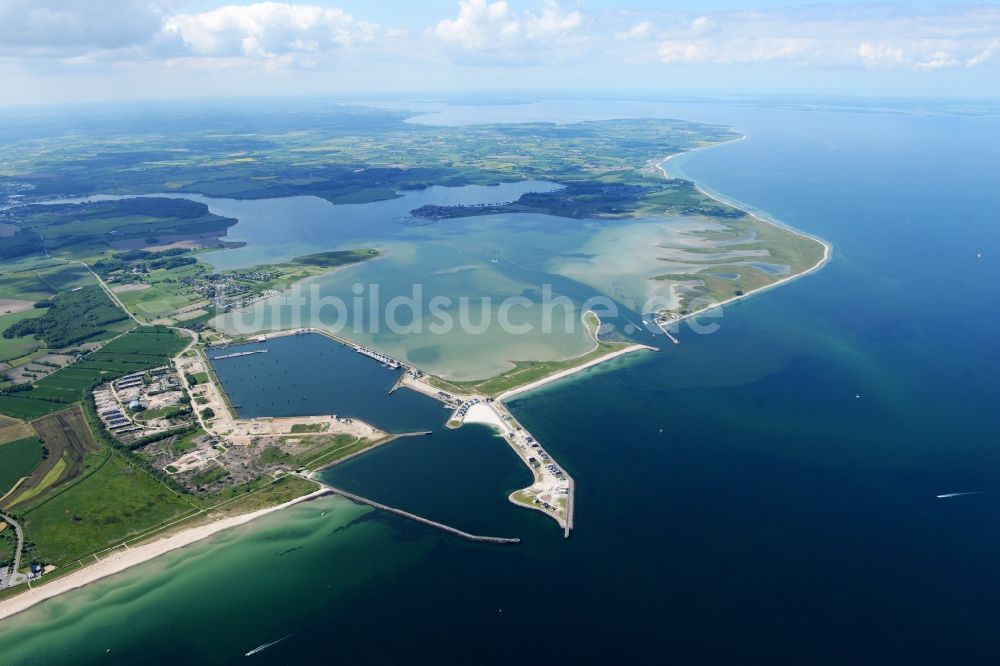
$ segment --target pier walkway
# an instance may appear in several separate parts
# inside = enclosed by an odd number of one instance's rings
[[[310,475],[309,479],[321,485],[328,490],[349,500],[404,517],[423,524],[463,538],[470,541],[500,544],[515,544],[520,542],[520,538],[512,538],[485,536],[471,534],[443,524],[400,509],[394,508],[331,486]]]

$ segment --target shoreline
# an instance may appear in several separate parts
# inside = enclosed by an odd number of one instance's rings
[[[712,199],[741,211],[758,221],[791,233],[803,238],[817,242],[823,247],[823,256],[818,262],[803,271],[722,301],[664,322],[657,322],[657,326],[665,333],[670,326],[718,308],[741,301],[761,292],[771,289],[816,272],[821,269],[831,260],[833,245],[822,238],[805,232],[773,219],[768,219],[751,210],[750,206],[711,191],[692,179],[677,176],[693,183],[697,191]],[[673,179],[664,166],[672,159],[698,151],[721,147],[747,139],[747,135],[741,135],[739,138],[672,154],[655,163],[656,169],[660,171],[665,179]]]
[[[101,579],[111,576],[170,552],[201,541],[227,529],[246,524],[260,517],[300,503],[334,493],[325,487],[279,505],[240,515],[219,519],[207,524],[186,528],[174,534],[153,539],[133,548],[126,546],[125,552],[116,552],[103,560],[99,560],[52,582],[25,591],[0,602],[0,621],[30,608],[42,602]],[[824,249],[822,258],[806,270],[710,306],[657,325],[665,332],[667,327],[706,312],[747,298],[755,294],[818,271],[831,259],[832,245],[823,239],[793,228],[780,222],[762,217],[744,205],[706,190],[698,183],[691,180],[697,190],[705,196],[740,210],[756,220],[820,243]],[[540,388],[621,356],[642,350],[659,351],[656,347],[638,343],[501,393],[494,398],[496,405],[509,413],[505,401]],[[253,342],[252,338],[275,338],[305,332],[321,334],[347,346],[360,344],[329,331],[312,326],[273,330],[232,340],[232,344]],[[672,159],[695,151],[718,147],[748,138],[744,135],[737,139],[676,153],[654,163],[665,179],[671,178],[664,165]],[[566,537],[572,527],[575,483],[567,473],[570,491],[564,527]],[[492,407],[492,418],[469,420],[487,425],[503,433],[503,421]],[[308,282],[348,265],[335,267],[326,273],[308,277],[286,287],[279,296],[288,292],[297,284]],[[199,341],[195,333],[182,355]],[[509,501],[527,508],[538,508],[517,502],[510,496]],[[395,440],[399,436],[391,436],[378,445]],[[599,347],[598,333],[590,334]],[[174,326],[176,330],[188,331],[182,326]],[[124,311],[135,319],[130,310],[123,307]],[[109,293],[113,301],[121,302]],[[98,281],[108,290],[99,276]]]
[[[167,553],[201,541],[230,528],[246,524],[260,517],[300,503],[331,494],[328,489],[322,488],[279,505],[240,515],[219,519],[207,524],[187,528],[168,536],[159,537],[135,547],[126,547],[125,552],[116,552],[102,560],[97,561],[52,582],[35,587],[0,602],[0,621],[24,611],[42,602],[144,563]]]
[[[655,347],[642,344],[634,344],[624,348],[610,353],[582,364],[552,374],[519,387],[508,390],[496,396],[494,401],[502,402],[516,396],[536,389],[548,384],[559,380],[623,355],[643,350],[650,351],[660,351]]]

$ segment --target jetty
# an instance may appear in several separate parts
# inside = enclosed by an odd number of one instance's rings
[[[390,368],[395,369],[401,367],[401,362],[394,358],[371,349],[361,346],[356,346],[355,351],[378,361]]]
[[[212,360],[221,360],[234,358],[246,356],[261,353],[265,353],[269,350],[265,349],[257,349],[253,350],[238,352],[212,357],[211,361]]]
[[[450,526],[422,517],[415,514],[380,503],[331,486],[320,481],[314,477],[309,478],[313,481],[318,483],[331,492],[354,502],[370,506],[377,509],[391,513],[463,538],[470,541],[506,545],[520,543],[520,538],[493,537],[471,534]]]

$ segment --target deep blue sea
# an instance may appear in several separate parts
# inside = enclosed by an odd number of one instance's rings
[[[726,123],[746,132],[747,140],[685,156],[671,165],[706,187],[832,243],[833,259],[822,271],[726,308],[718,333],[700,336],[682,328],[679,345],[610,371],[598,370],[517,400],[512,410],[577,480],[576,530],[568,541],[548,518],[510,505],[505,496],[528,476],[505,443],[480,426],[444,432],[440,406],[427,407],[432,437],[399,441],[328,472],[331,483],[473,532],[522,538],[513,548],[472,544],[386,514],[330,498],[288,510],[40,606],[0,625],[0,663],[304,663],[721,663],[993,663],[1000,649],[1000,286],[1000,117],[907,112],[737,104],[589,104],[560,102],[525,108],[452,108],[450,119],[559,118],[660,115]],[[281,639],[249,658],[244,653]]]

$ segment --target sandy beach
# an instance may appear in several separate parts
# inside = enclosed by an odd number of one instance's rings
[[[774,288],[818,271],[830,260],[832,247],[827,241],[773,220],[764,218],[750,210],[745,204],[707,190],[698,183],[694,183],[697,190],[704,195],[743,211],[749,216],[762,223],[771,225],[799,236],[820,243],[823,247],[823,257],[814,265],[806,270],[781,279],[769,284],[687,314],[660,325],[664,329],[669,326],[694,317],[704,313],[745,299],[755,294]],[[666,179],[672,178],[663,165],[667,162],[681,155],[686,155],[699,150],[707,150],[747,139],[746,135],[734,140],[681,152],[671,155],[656,163],[656,167]]]
[[[317,497],[329,494],[329,490],[321,489],[280,505],[241,515],[222,519],[150,541],[107,556],[102,560],[47,584],[30,589],[12,598],[0,602],[0,621],[46,600],[101,579],[115,574],[169,552],[205,539],[224,530],[244,524],[262,516]]]
[[[496,400],[501,402],[517,395],[533,390],[550,383],[556,381],[623,355],[642,350],[653,351],[658,351],[655,347],[639,344],[635,344],[571,368],[553,374],[538,380],[510,390],[496,396]]]

